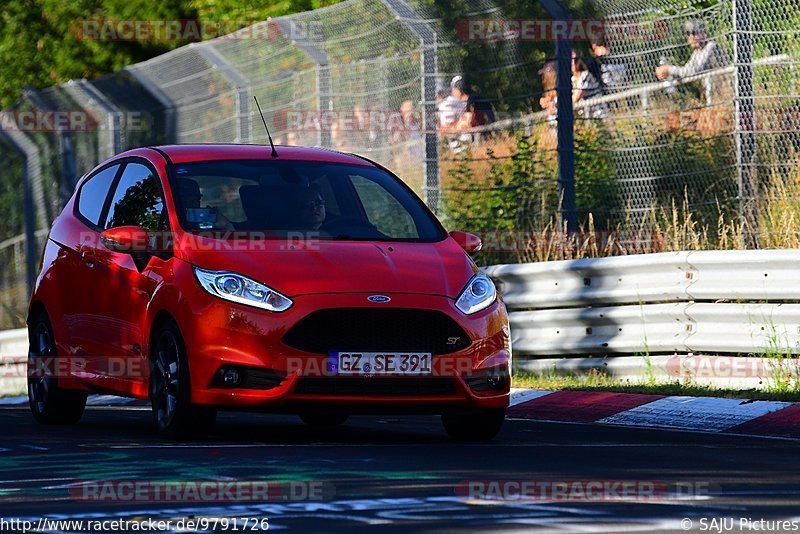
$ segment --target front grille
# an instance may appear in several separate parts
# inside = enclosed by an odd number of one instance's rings
[[[319,310],[306,316],[287,332],[283,339],[284,343],[302,351],[324,354],[334,351],[354,350],[358,351],[427,352],[434,354],[445,354],[462,350],[471,344],[470,338],[455,321],[443,313],[432,310],[398,309],[343,308]]]
[[[295,390],[295,394],[314,395],[351,396],[426,396],[449,395],[456,393],[452,378],[388,377],[371,378],[359,377],[326,378],[322,377],[304,377],[299,380]]]

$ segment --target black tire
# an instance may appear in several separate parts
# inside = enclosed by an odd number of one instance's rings
[[[81,418],[85,409],[87,393],[83,391],[65,389],[60,386],[54,372],[59,368],[55,360],[57,354],[55,340],[52,327],[46,313],[42,311],[31,320],[28,332],[29,336],[28,377],[27,381],[29,405],[33,416],[38,423],[45,424],[64,425],[77,423]]]
[[[482,441],[490,441],[498,434],[501,429],[505,419],[505,409],[496,409],[467,413],[442,414],[442,420],[443,426],[450,437],[459,441],[477,442]]]
[[[347,420],[349,415],[340,413],[304,413],[299,416],[305,424],[314,427],[333,427],[343,425]]]
[[[170,321],[165,321],[153,332],[150,359],[150,377],[149,392],[154,423],[158,432],[164,436],[174,439],[205,436],[213,426],[216,416],[216,409],[212,408],[192,405],[190,379],[186,347],[177,325]]]

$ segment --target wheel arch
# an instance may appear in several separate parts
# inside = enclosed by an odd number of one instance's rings
[[[148,342],[147,352],[148,358],[152,358],[152,348],[154,345],[154,336],[157,330],[164,325],[171,323],[177,326],[178,324],[174,316],[166,309],[160,309],[154,316],[149,329],[147,338]]]
[[[30,327],[32,320],[40,314],[43,313],[49,317],[44,302],[38,299],[33,299],[28,308],[28,312],[25,323],[29,327]]]

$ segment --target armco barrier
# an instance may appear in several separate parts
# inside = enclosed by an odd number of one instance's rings
[[[27,329],[13,329],[15,330],[0,331],[0,396],[22,394],[26,387],[25,372],[28,350]]]
[[[513,310],[584,306],[592,304],[607,304],[649,302],[669,302],[688,299],[688,288],[693,279],[692,266],[687,262],[688,252],[624,256],[606,258],[491,266],[484,270],[497,282],[507,306]]]
[[[617,376],[632,378],[653,372],[656,377],[670,375],[662,367],[677,357],[691,357],[696,354],[731,355],[738,358],[766,356],[793,356],[800,353],[800,250],[678,252],[525,264],[491,266],[483,269],[495,280],[510,312],[512,342],[517,368],[532,371],[581,372],[602,367]],[[24,367],[27,353],[26,329],[0,332],[0,395],[25,391]],[[757,377],[724,377],[723,384],[747,387],[765,382]]]
[[[648,370],[663,371],[649,358],[659,355],[694,355],[698,354],[782,358],[800,353],[800,250],[749,250],[678,252],[528,264],[492,266],[484,269],[496,282],[510,312],[512,342],[517,368],[538,372],[552,370],[558,373],[603,368],[616,375],[633,376],[643,361],[649,361]]]

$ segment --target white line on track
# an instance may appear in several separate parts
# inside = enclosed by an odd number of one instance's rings
[[[64,478],[52,478],[30,479],[2,480],[0,480],[0,485],[9,484],[31,483],[36,482],[44,482],[65,481],[76,480],[70,477]]]
[[[725,437],[731,436],[754,439],[765,439],[794,442],[800,442],[800,437],[774,436],[758,434],[750,434],[726,431],[722,432],[713,430],[707,431],[697,429],[693,429],[666,427],[649,427],[638,425],[631,425],[619,423],[613,423],[563,421],[542,419],[514,418],[507,418],[507,420],[566,425],[595,426],[609,428],[622,428],[656,432],[669,432],[714,435]]]

